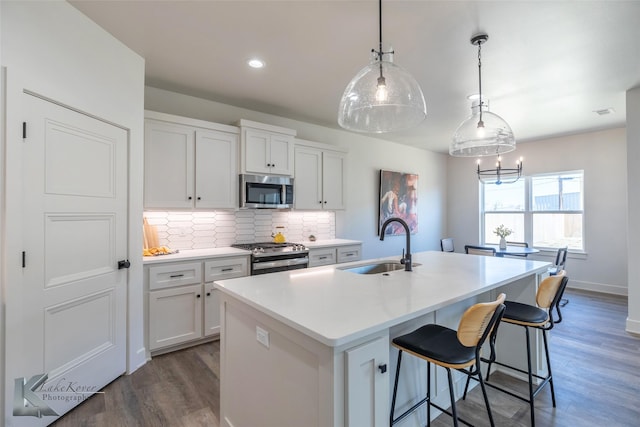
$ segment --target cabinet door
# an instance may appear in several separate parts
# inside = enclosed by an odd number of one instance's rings
[[[209,282],[246,276],[249,275],[249,256],[236,256],[234,257],[226,257],[205,261],[204,266],[204,281]]]
[[[324,209],[336,210],[345,208],[344,193],[345,165],[345,157],[343,153],[326,151],[323,153],[322,172],[323,205]]]
[[[215,289],[213,283],[204,283],[204,335],[207,336],[220,333],[220,315],[219,290]]]
[[[387,371],[389,351],[388,338],[381,337],[345,352],[346,362],[346,427],[365,426],[371,426],[380,427],[388,425],[389,375]]]
[[[194,133],[191,127],[148,120],[145,123],[145,146],[144,195],[144,208],[189,208],[193,207],[194,187]]]
[[[316,149],[304,147],[296,147],[295,152],[295,177],[294,181],[295,191],[295,209],[309,209],[314,210],[321,209],[323,204],[322,195],[322,152]]]
[[[153,350],[197,339],[202,337],[202,285],[198,284],[149,292],[149,349]]]
[[[361,259],[361,245],[351,245],[347,246],[342,246],[337,248],[337,263],[342,263],[356,261]]]
[[[195,169],[196,173],[195,198],[195,208],[237,208],[238,179],[237,170],[237,136],[222,132],[198,130],[195,137]]]
[[[331,247],[327,248],[309,249],[309,267],[313,267],[318,266],[336,264],[336,247]]]
[[[290,135],[271,134],[269,152],[270,150],[270,173],[284,175],[292,175],[294,162],[293,139]]]
[[[268,174],[270,171],[270,160],[269,145],[270,133],[249,129],[245,129],[245,136],[244,153],[241,154],[245,157],[245,168],[247,173],[263,173]]]

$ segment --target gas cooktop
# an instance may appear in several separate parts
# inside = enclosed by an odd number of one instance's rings
[[[267,253],[275,254],[291,252],[301,253],[309,251],[303,244],[291,243],[257,242],[259,243],[232,244],[231,247],[252,251],[254,255],[261,254],[269,254]]]

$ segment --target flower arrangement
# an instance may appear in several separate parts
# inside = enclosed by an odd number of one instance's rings
[[[502,238],[505,238],[513,233],[513,230],[506,227],[502,224],[496,228],[493,232],[493,233]]]

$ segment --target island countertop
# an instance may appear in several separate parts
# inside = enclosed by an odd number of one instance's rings
[[[530,260],[491,257],[430,251],[413,254],[413,262],[421,265],[414,267],[412,272],[400,270],[382,274],[365,275],[344,271],[345,268],[385,261],[398,261],[398,257],[382,258],[328,266],[246,277],[215,282],[216,288],[279,321],[328,346],[336,347],[449,305],[531,275],[545,272],[550,263]]]

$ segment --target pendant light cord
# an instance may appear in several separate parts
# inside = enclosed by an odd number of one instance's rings
[[[479,121],[478,125],[481,126],[480,125],[484,126],[484,124],[482,120],[483,105],[482,96],[482,92],[481,69],[481,50],[482,42],[481,40],[478,44],[478,64],[479,86]]]

